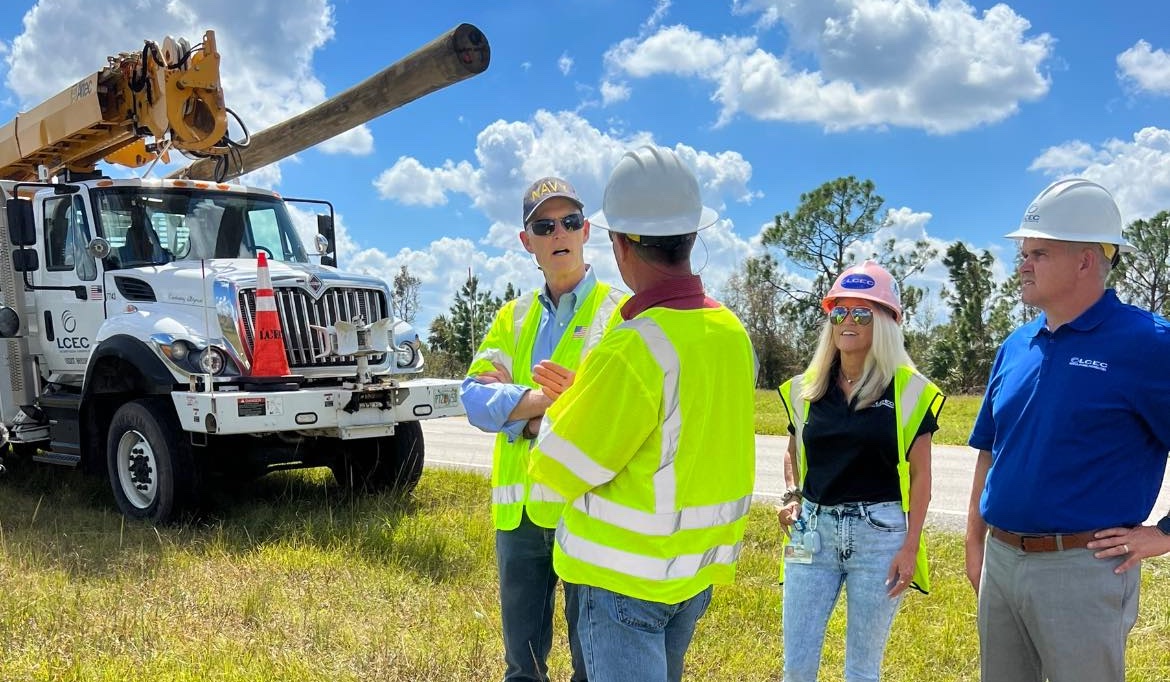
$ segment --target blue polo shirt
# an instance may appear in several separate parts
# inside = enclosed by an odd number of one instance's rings
[[[1044,315],[1014,331],[1000,347],[990,375],[987,390],[969,441],[973,448],[990,451],[993,457],[979,509],[987,524],[1018,533],[1070,533],[1143,523],[1150,515],[1161,485],[1170,449],[1170,324],[1165,319],[1119,301],[1113,290],[1107,290],[1099,300],[1075,320],[1049,333]]]

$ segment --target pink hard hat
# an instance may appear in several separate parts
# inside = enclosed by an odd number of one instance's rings
[[[872,260],[867,260],[861,264],[849,267],[840,274],[832,287],[822,300],[821,307],[827,314],[835,305],[838,298],[857,298],[875,302],[884,306],[892,312],[896,322],[901,322],[902,310],[897,283],[888,271]]]

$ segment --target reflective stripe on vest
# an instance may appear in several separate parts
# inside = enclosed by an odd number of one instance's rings
[[[525,484],[515,484],[508,486],[500,486],[492,489],[492,503],[497,504],[510,504],[523,502],[525,498]],[[550,488],[542,484],[533,484],[530,488],[528,498],[529,500],[541,502],[564,502],[564,498]]]
[[[707,566],[719,564],[730,566],[735,563],[742,548],[742,541],[731,546],[725,545],[715,546],[700,554],[688,554],[665,558],[647,557],[593,542],[568,533],[561,524],[556,531],[557,544],[565,554],[583,559],[588,556],[588,562],[628,575],[647,580],[660,581],[690,578]]]
[[[676,512],[649,513],[621,505],[598,495],[588,493],[573,503],[573,507],[591,517],[622,528],[647,535],[664,536],[683,530],[695,530],[733,523],[748,513],[752,498],[750,494],[731,502],[702,506],[688,507]]]
[[[541,435],[541,449],[546,455],[562,464],[575,475],[595,487],[603,484],[614,477],[615,473],[598,464],[580,449],[555,433],[550,429],[551,421],[546,418]]]
[[[518,298],[513,305],[512,326],[514,337],[518,341],[525,316],[531,308],[536,299],[536,294]],[[473,357],[472,364],[479,360],[485,360],[505,366],[509,374],[513,374],[513,358],[501,349],[495,348],[488,348],[480,351]]]

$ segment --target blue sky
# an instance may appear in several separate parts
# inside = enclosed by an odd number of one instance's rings
[[[424,280],[420,326],[445,309],[470,267],[497,293],[509,282],[531,288],[540,275],[519,245],[520,193],[530,180],[551,173],[573,181],[591,210],[599,207],[606,178],[624,150],[649,141],[674,148],[697,170],[706,200],[724,219],[705,234],[695,261],[716,293],[743,258],[758,251],[758,233],[781,211],[796,209],[800,194],[843,174],[871,178],[886,201],[882,237],[929,238],[941,248],[957,238],[1007,258],[1013,245],[1000,236],[1014,228],[1031,198],[1054,178],[1082,174],[1113,189],[1128,220],[1170,208],[1170,5],[1160,0],[1119,3],[1034,0],[998,4],[952,0],[737,0],[731,2],[596,0],[529,2],[317,0],[183,1],[11,0],[0,24],[3,54],[0,117],[4,121],[103,66],[107,54],[140,49],[143,40],[181,34],[195,42],[208,27],[217,31],[227,103],[257,132],[365,79],[461,22],[477,24],[492,44],[489,71],[405,106],[363,127],[245,178],[289,196],[329,198],[340,212],[342,266],[391,277],[403,263]],[[606,240],[599,230],[589,244],[589,257],[603,278],[618,281]],[[936,263],[916,282],[938,293],[946,270]]]

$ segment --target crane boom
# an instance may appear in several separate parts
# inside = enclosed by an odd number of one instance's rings
[[[226,181],[292,155],[349,130],[416,99],[487,70],[490,59],[490,48],[486,37],[476,26],[461,24],[373,76],[309,110],[252,136],[250,143],[236,154],[223,157],[230,166],[217,168],[218,159],[203,159],[172,173],[167,177]]]
[[[90,173],[100,159],[132,167],[144,165],[172,149],[200,155],[223,155],[229,150],[222,142],[227,129],[226,112],[219,74],[219,57],[213,31],[205,32],[203,42],[191,48],[185,41],[167,38],[161,47],[147,40],[142,51],[111,56],[107,67],[85,78],[0,127],[0,179],[36,180],[41,167],[51,174],[64,169]]]

